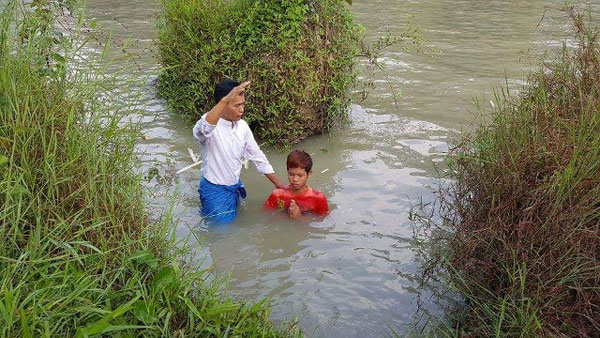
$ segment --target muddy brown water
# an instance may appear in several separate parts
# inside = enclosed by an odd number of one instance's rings
[[[506,83],[516,90],[541,53],[556,51],[565,40],[568,22],[558,10],[563,1],[476,1],[458,0],[402,1],[385,0],[355,1],[351,9],[371,40],[389,34],[400,34],[408,21],[419,28],[433,50],[425,54],[408,53],[398,46],[390,48],[379,60],[386,68],[386,77],[382,72],[370,74],[364,64],[359,65],[362,77],[374,77],[375,87],[366,101],[353,103],[349,110],[350,123],[328,135],[313,137],[296,146],[314,154],[314,176],[308,183],[328,196],[332,211],[326,219],[301,222],[290,221],[282,215],[266,213],[260,208],[273,186],[251,166],[241,174],[249,194],[236,223],[223,227],[206,226],[200,219],[197,189],[199,170],[195,169],[176,176],[174,171],[191,163],[186,148],[198,150],[189,123],[166,112],[165,103],[157,97],[153,84],[160,66],[156,60],[156,18],[160,10],[159,2],[137,0],[124,1],[97,0],[88,2],[88,17],[96,20],[100,29],[111,32],[116,46],[124,46],[136,62],[124,76],[146,78],[146,85],[137,88],[144,101],[144,113],[134,118],[140,121],[145,136],[137,146],[143,172],[156,171],[159,175],[145,183],[149,193],[149,211],[156,216],[163,215],[174,191],[178,191],[174,211],[180,239],[192,234],[203,240],[197,256],[218,275],[229,275],[229,290],[235,297],[258,300],[269,297],[273,305],[272,319],[279,321],[297,316],[301,327],[308,336],[343,337],[372,337],[389,335],[389,327],[403,334],[416,315],[415,274],[418,269],[408,242],[412,234],[412,225],[408,218],[409,207],[420,199],[431,200],[437,176],[433,166],[441,161],[457,135],[475,119],[474,97],[488,109],[494,88]],[[280,178],[285,179],[285,155],[266,146],[265,151]],[[402,93],[397,102],[391,94],[389,81]],[[598,5],[593,3],[594,13],[598,13]]]

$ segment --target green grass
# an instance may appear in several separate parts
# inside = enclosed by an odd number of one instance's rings
[[[448,184],[441,190],[436,207],[413,213],[414,219],[422,226],[416,242],[421,255],[427,280],[458,296],[458,302],[450,303],[448,323],[440,325],[440,334],[445,336],[466,335],[481,337],[538,336],[597,336],[600,332],[600,50],[597,28],[585,27],[583,17],[570,9],[576,48],[564,47],[554,62],[546,62],[530,76],[528,83],[517,96],[508,94],[508,89],[499,93],[489,123],[462,137],[448,158]]]
[[[231,300],[223,291],[222,284],[205,281],[206,272],[184,262],[189,250],[176,246],[168,213],[162,220],[152,223],[146,214],[144,196],[139,177],[132,172],[137,162],[132,150],[138,135],[134,126],[124,121],[122,114],[110,113],[127,109],[100,100],[110,92],[112,79],[101,71],[102,59],[81,60],[75,56],[81,49],[76,31],[62,36],[54,29],[56,4],[41,2],[31,7],[21,7],[17,1],[8,1],[2,9],[0,26],[0,337],[92,336],[98,334],[113,336],[286,336],[301,335],[297,330],[276,328],[268,319],[269,307],[263,302],[255,304]]]

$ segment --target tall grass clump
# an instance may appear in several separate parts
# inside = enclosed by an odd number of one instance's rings
[[[342,0],[294,0],[272,1],[246,0],[163,0],[159,39],[160,58],[164,68],[160,78],[160,93],[167,101],[172,111],[192,119],[197,119],[214,105],[213,92],[215,84],[225,77],[252,81],[249,91],[245,118],[257,136],[269,143],[286,147],[312,134],[325,132],[334,122],[344,120],[349,102],[349,90],[356,82],[356,74],[353,65],[360,50],[359,41],[362,29],[354,21]]]
[[[117,112],[124,107],[110,107],[103,99],[111,94],[110,78],[90,55],[85,56],[79,42],[87,37],[55,28],[55,20],[62,3],[38,1],[23,8],[20,0],[3,3],[0,18],[0,337],[85,337],[97,334],[131,336],[287,336],[298,333],[275,328],[267,319],[269,308],[263,303],[251,304],[236,302],[226,296],[219,285],[203,281],[205,273],[183,262],[184,249],[175,249],[167,219],[152,225],[145,212],[145,204],[139,176],[133,173],[135,162],[133,148],[137,135],[133,126],[127,124]],[[82,21],[66,20],[73,25]]]
[[[538,71],[534,72],[518,96],[510,96],[507,90],[499,94],[489,123],[466,135],[448,157],[448,180],[440,194],[439,204],[429,213],[421,211],[412,215],[422,227],[420,248],[426,276],[430,282],[440,282],[462,301],[451,311],[446,334],[477,337],[526,336],[596,337],[600,335],[600,57],[599,30],[586,27],[580,14],[570,9],[570,16],[573,21],[575,48],[564,47],[554,62],[544,62]]]

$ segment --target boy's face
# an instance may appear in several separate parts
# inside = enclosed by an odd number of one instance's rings
[[[304,168],[288,168],[288,179],[290,184],[290,188],[294,191],[297,191],[302,189],[306,186],[308,179],[312,174],[312,170],[307,173]]]

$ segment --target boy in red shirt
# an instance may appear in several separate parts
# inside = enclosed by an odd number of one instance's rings
[[[309,177],[312,175],[312,160],[309,154],[304,151],[298,150],[294,150],[287,156],[287,163],[288,177],[290,185],[284,189],[274,189],[264,205],[264,209],[286,209],[289,216],[294,219],[305,213],[311,213],[322,216],[330,214],[326,197],[320,192],[311,188],[306,185]]]

